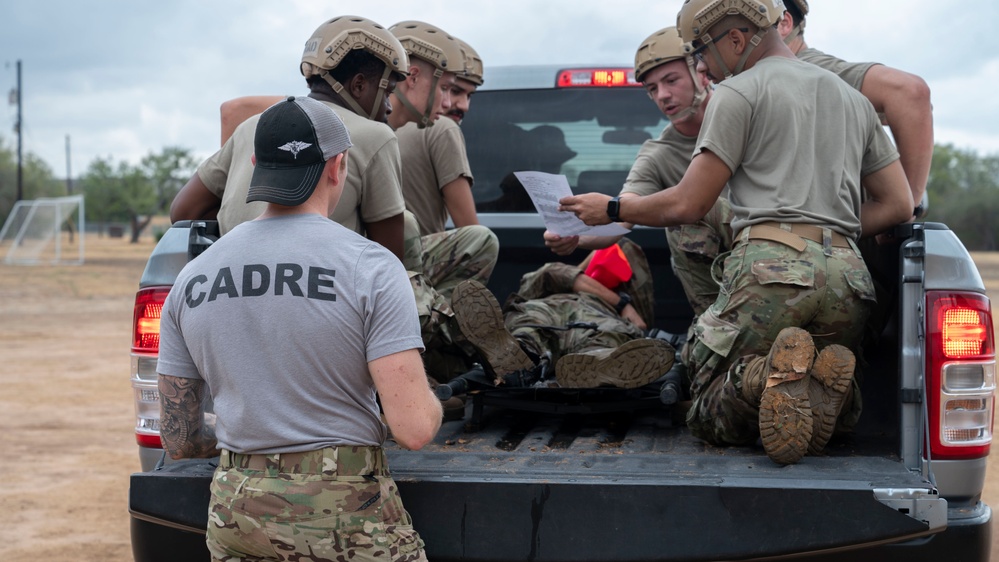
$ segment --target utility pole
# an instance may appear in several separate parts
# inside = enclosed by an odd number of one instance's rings
[[[66,173],[67,195],[72,195],[73,191],[73,187],[71,171],[71,160],[70,141],[70,137],[67,133],[66,138]]]
[[[22,100],[21,67],[22,66],[20,58],[16,63],[17,75],[17,122],[16,126],[18,138],[17,159],[17,192],[16,201],[22,200],[23,196],[23,158],[22,153],[23,139]]]

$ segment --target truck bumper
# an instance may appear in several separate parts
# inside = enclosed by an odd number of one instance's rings
[[[472,482],[413,481],[397,475],[400,492],[427,546],[428,558],[437,561],[531,560],[536,561],[780,560],[785,559],[873,561],[903,559],[908,562],[941,560],[988,561],[991,542],[991,509],[982,502],[970,508],[948,508],[947,528],[932,535],[927,524],[876,500],[870,490],[730,487],[723,485],[623,485],[611,483],[484,481]],[[184,461],[158,471],[132,475],[130,503],[133,556],[136,562],[157,562],[161,560],[209,560],[203,534],[207,522],[210,478],[215,464],[204,461]]]

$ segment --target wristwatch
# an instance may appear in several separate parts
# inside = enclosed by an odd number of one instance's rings
[[[616,196],[611,198],[608,202],[607,207],[607,214],[612,222],[619,222],[620,200],[620,196]]]
[[[615,306],[616,312],[620,315],[626,306],[632,302],[630,295],[624,292],[618,292],[619,300]]]

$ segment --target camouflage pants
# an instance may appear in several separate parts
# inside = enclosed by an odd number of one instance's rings
[[[628,341],[643,337],[642,331],[619,315],[615,310],[593,295],[573,293],[574,280],[583,273],[581,268],[555,261],[523,276],[517,293],[505,305],[504,322],[512,334],[531,351],[539,355],[550,350],[555,361],[564,354],[614,348]],[[654,318],[652,277],[645,254],[638,245],[626,238],[618,242],[633,269],[633,277],[619,288],[633,297],[632,304],[650,327]],[[596,324],[596,328],[551,329],[564,327],[573,322]]]
[[[616,290],[628,293],[632,298],[632,305],[650,328],[655,320],[654,309],[654,289],[651,271],[645,254],[641,247],[629,239],[623,237],[618,244],[632,268],[632,277]],[[553,262],[523,276],[516,296],[521,300],[537,299],[560,293],[571,293],[577,276],[583,273],[584,268],[572,266],[558,262]],[[592,254],[584,262],[585,264],[591,258]]]
[[[742,377],[748,365],[766,356],[777,334],[785,327],[799,326],[812,333],[818,350],[834,342],[855,350],[875,297],[872,280],[864,262],[855,248],[823,248],[822,244],[808,241],[802,253],[777,242],[737,240],[733,250],[724,261],[719,297],[695,322],[693,339],[683,350],[683,358],[692,379],[691,392],[693,403],[686,420],[694,435],[713,444],[749,445],[759,437],[758,423],[759,405],[748,402],[741,393]],[[859,416],[860,390],[854,387],[854,403],[846,407],[842,415]]]
[[[504,312],[504,322],[507,328],[520,343],[531,352],[539,356],[546,351],[551,351],[553,363],[566,354],[616,348],[626,342],[643,337],[642,331],[633,324],[622,318],[599,298],[585,293],[564,293],[526,301],[510,303]],[[593,327],[561,329],[574,322],[591,324]]]
[[[426,560],[424,545],[403,505],[379,447],[335,447],[307,453],[284,455],[240,455],[223,451],[212,482],[207,541],[213,561],[285,561],[338,562],[344,560],[413,562]]]
[[[415,296],[422,337],[425,348],[423,355],[424,366],[430,376],[442,383],[446,382],[470,369],[476,356],[474,348],[469,345],[461,333],[448,299],[441,294],[430,284],[422,273],[409,271],[408,274]]]
[[[671,255],[672,268],[683,288],[696,317],[700,315],[717,300],[719,290],[717,278],[713,273],[713,265],[717,257],[731,250],[733,244],[731,226],[732,214],[730,201],[725,198],[719,198],[704,218],[694,224],[666,228],[666,236]]]
[[[453,317],[449,302],[454,286],[465,280],[474,279],[486,285],[498,259],[499,244],[495,234],[486,227],[477,225],[458,228],[421,237],[415,217],[408,210],[405,215],[405,246],[404,265],[408,271],[416,302],[425,349],[423,356],[425,367],[430,375],[439,382],[445,382],[469,370],[475,356],[474,348],[466,343]]]
[[[495,235],[489,228],[479,225],[466,226],[424,236],[420,236],[411,213],[406,212],[404,264],[407,270],[419,272],[425,276],[427,282],[447,300],[456,285],[465,280],[473,279],[487,285],[498,258],[499,244]]]

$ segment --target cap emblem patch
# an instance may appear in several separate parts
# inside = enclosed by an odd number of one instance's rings
[[[292,153],[295,160],[299,152],[313,145],[312,144],[299,141],[293,141],[278,147],[281,150],[287,151]]]

